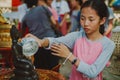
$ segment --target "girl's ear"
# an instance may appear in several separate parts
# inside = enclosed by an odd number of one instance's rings
[[[102,20],[101,18],[100,25],[102,25],[106,22],[106,18],[105,16]]]

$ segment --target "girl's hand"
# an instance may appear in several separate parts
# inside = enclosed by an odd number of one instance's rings
[[[54,44],[51,46],[51,50],[54,51],[52,53],[53,55],[65,58],[68,57],[68,56],[70,53],[69,49],[63,44]]]
[[[24,37],[29,37],[34,38],[37,43],[38,43],[39,47],[41,47],[41,44],[44,42],[42,40],[33,35],[29,33]]]

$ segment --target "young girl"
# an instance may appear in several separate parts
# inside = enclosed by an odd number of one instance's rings
[[[107,7],[103,1],[99,0],[89,0],[84,3],[81,8],[81,14],[80,21],[84,31],[70,33],[65,36],[57,38],[51,38],[39,39],[33,35],[31,34],[26,35],[26,37],[33,37],[38,43],[40,47],[46,47],[50,48],[53,52],[52,54],[60,57],[67,58],[72,64],[72,71],[70,76],[70,80],[102,80],[102,76],[101,73],[111,56],[115,47],[115,43],[105,36],[103,36],[104,30],[104,26],[103,26],[107,17],[108,17],[108,12]]]

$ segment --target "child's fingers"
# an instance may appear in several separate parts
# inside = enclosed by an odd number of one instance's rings
[[[60,58],[60,54],[58,54],[54,52],[50,53],[55,56],[59,56]]]

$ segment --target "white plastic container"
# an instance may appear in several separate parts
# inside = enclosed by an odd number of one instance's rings
[[[36,40],[30,37],[27,38],[23,38],[21,41],[23,52],[24,55],[27,56],[31,56],[35,54],[38,50],[39,46],[37,42],[35,41]]]

